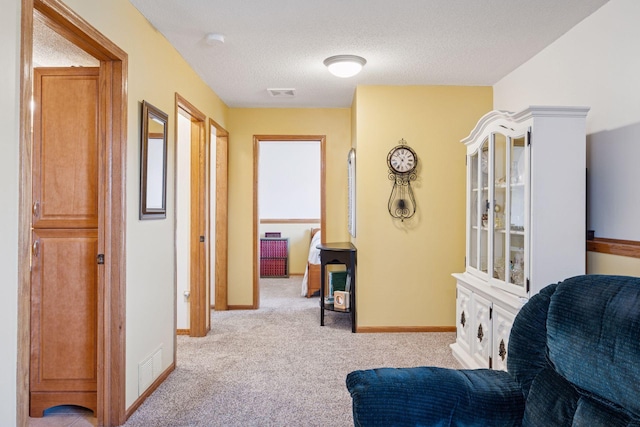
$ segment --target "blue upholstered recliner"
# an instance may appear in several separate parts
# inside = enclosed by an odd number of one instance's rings
[[[517,316],[509,340],[508,372],[487,370],[454,370],[434,367],[386,368],[350,372],[346,381],[353,400],[354,425],[359,426],[574,426],[597,427],[640,426],[640,278],[616,276],[589,275],[571,278],[547,287],[530,299]]]

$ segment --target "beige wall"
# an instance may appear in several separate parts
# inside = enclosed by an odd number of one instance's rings
[[[20,1],[4,1],[0,15],[0,44],[2,52],[2,65],[0,69],[0,150],[0,192],[2,199],[0,210],[0,223],[2,227],[0,242],[0,268],[2,280],[2,298],[0,298],[0,309],[2,326],[0,330],[0,401],[0,426],[16,426],[16,386],[17,352],[18,250],[19,158],[19,99],[20,71],[19,61],[20,45]]]
[[[620,256],[610,254],[593,252],[587,252],[587,274],[597,274],[620,275],[640,277],[640,258]]]
[[[312,228],[320,228],[320,223],[281,223],[277,224],[271,223],[259,224],[259,233],[260,237],[264,237],[264,232],[281,232],[281,237],[289,239],[289,251],[288,255],[289,275],[304,275],[306,269],[309,253],[311,238],[310,232]]]
[[[254,156],[253,135],[326,135],[326,220],[327,226],[326,235],[327,241],[347,240],[346,209],[347,155],[351,145],[350,109],[281,109],[230,109],[227,129],[229,133],[229,204],[228,305],[251,305],[253,300],[252,289],[252,268],[249,268],[253,251],[253,196],[255,179],[253,175],[253,162]]]
[[[637,219],[640,214],[640,199],[636,184],[640,179],[640,170],[637,166],[637,159],[640,152],[637,136],[640,129],[640,104],[634,95],[640,92],[640,55],[630,52],[636,52],[640,38],[640,3],[636,0],[611,0],[535,56],[494,85],[494,108],[517,111],[529,105],[583,105],[591,108],[587,116],[587,166],[589,170],[589,229],[595,230],[596,237],[640,241],[640,229],[637,225]],[[640,260],[604,254],[589,253],[589,273],[616,274],[630,274],[640,277]]]
[[[357,236],[354,242],[358,250],[357,287],[358,327],[422,327],[455,325],[455,282],[450,273],[464,271],[465,243],[465,148],[459,141],[469,133],[480,117],[492,108],[492,87],[360,86],[357,90],[355,118],[357,195]],[[415,217],[404,222],[391,218],[386,207],[393,183],[388,178],[387,155],[402,137],[416,152],[419,158],[418,179],[412,183],[417,204]]]
[[[126,185],[127,190],[126,233],[126,301],[126,407],[130,406],[143,390],[138,390],[138,364],[162,347],[162,370],[166,369],[173,361],[174,325],[174,240],[175,120],[174,95],[178,92],[204,113],[224,126],[227,119],[227,107],[204,83],[160,33],[126,0],[112,0],[108,1],[64,0],[68,6],[128,54],[128,115]],[[139,196],[140,104],[144,99],[169,114],[169,136],[167,200],[168,211],[166,220],[142,221],[138,220]]]

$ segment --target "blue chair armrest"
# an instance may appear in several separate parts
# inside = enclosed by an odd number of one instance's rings
[[[354,423],[355,427],[376,426],[521,426],[524,409],[524,399],[520,387],[507,372],[482,369],[478,370],[456,370],[433,367],[417,367],[413,368],[385,368],[355,371],[348,374],[346,384],[352,398]]]

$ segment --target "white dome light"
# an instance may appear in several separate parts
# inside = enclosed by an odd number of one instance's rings
[[[361,57],[353,55],[336,55],[328,58],[324,60],[324,64],[332,74],[338,77],[345,78],[351,77],[359,73],[366,63],[365,59]]]

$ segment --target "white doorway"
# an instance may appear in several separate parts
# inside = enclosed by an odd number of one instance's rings
[[[177,114],[176,149],[176,262],[176,290],[177,294],[176,305],[176,325],[178,332],[187,334],[190,329],[190,261],[190,226],[191,204],[190,196],[191,192],[190,166],[191,152],[191,120],[183,114]]]
[[[302,278],[308,256],[311,228],[325,228],[325,135],[287,136],[276,136],[254,136],[254,265],[253,308],[259,308],[260,254],[260,239],[264,237],[264,231],[282,231],[281,238],[288,238],[288,275],[299,274]]]
[[[176,333],[199,337],[205,336],[210,329],[210,273],[209,242],[210,238],[209,225],[209,210],[210,190],[208,178],[209,164],[209,145],[206,136],[205,115],[177,93],[176,96],[176,139],[175,144],[176,162],[176,221],[175,225],[176,235],[175,259],[176,265]]]

